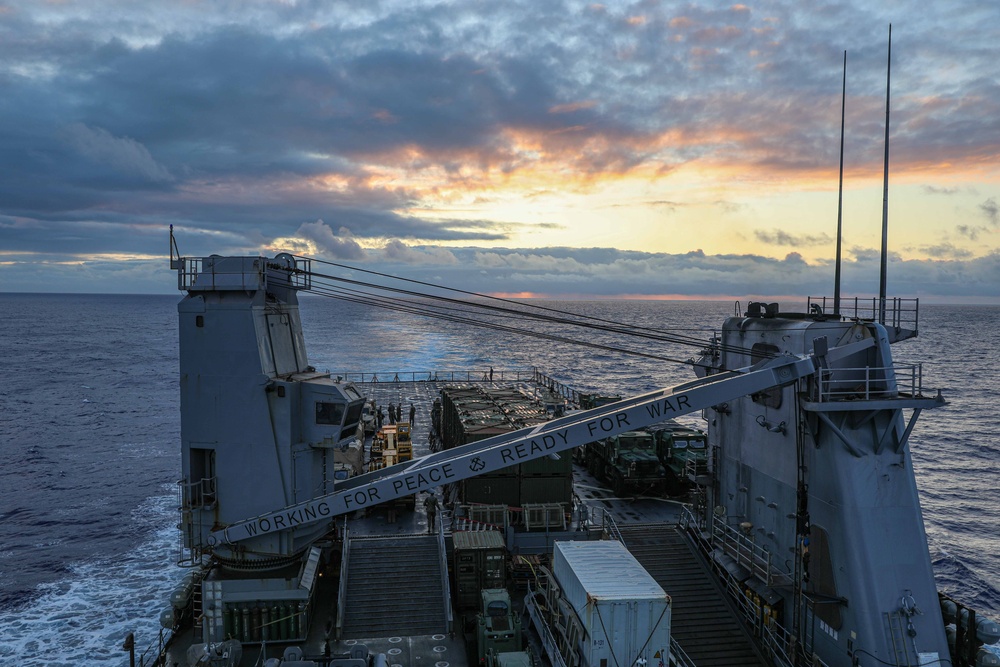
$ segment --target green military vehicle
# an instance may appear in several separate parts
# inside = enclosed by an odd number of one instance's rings
[[[522,631],[520,615],[512,609],[510,595],[506,589],[493,588],[481,590],[482,610],[477,616],[477,646],[479,665],[484,664],[488,653],[501,654],[522,651]]]
[[[655,442],[652,434],[644,431],[630,431],[617,436],[586,444],[584,456],[585,463],[591,474],[609,484],[613,492],[618,496],[643,495],[661,495],[664,490],[664,471],[656,455]]]
[[[686,494],[697,482],[699,478],[708,474],[708,458],[707,436],[703,431],[680,424],[673,420],[670,420],[646,427],[654,438],[656,454],[665,471],[667,495],[676,496]]]
[[[487,652],[485,667],[535,667],[535,663],[531,654],[527,651],[508,652],[498,653],[491,649]]]

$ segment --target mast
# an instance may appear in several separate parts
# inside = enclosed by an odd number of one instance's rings
[[[884,172],[883,195],[882,230],[879,299],[879,323],[885,325],[887,264],[888,189],[889,157],[889,129],[891,58],[891,23],[889,29],[889,41],[887,63],[886,121],[885,126],[884,151]]]
[[[834,316],[840,316],[841,284],[842,231],[842,212],[843,190],[845,118],[846,104],[846,74],[847,52],[845,49],[844,56],[842,94],[842,118],[841,131],[840,156],[837,232],[835,274],[834,297]]]

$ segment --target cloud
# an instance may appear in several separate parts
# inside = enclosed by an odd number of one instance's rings
[[[987,220],[991,227],[997,227],[1000,222],[1000,209],[995,198],[990,198],[979,205],[980,212]]]
[[[107,165],[124,174],[137,174],[152,182],[169,182],[175,179],[166,168],[154,160],[145,146],[131,138],[125,137],[114,137],[107,130],[97,127],[89,127],[81,123],[74,123],[68,127],[66,132],[70,143],[75,150],[98,165]]]
[[[775,229],[769,232],[762,230],[754,230],[754,236],[761,242],[772,245],[800,247],[819,246],[831,243],[833,239],[828,235],[824,233],[817,235],[794,235],[778,229]]]
[[[981,233],[988,232],[990,227],[979,225],[966,225],[957,225],[956,230],[959,234],[973,241],[977,241]]]
[[[832,293],[833,269],[828,263],[809,263],[795,251],[782,258],[753,254],[709,254],[699,251],[675,254],[651,253],[604,248],[487,249],[472,247],[411,246],[393,239],[381,249],[343,260],[360,269],[374,269],[403,277],[482,293],[505,294],[531,293],[556,298],[659,297],[663,295],[685,295],[718,299],[739,299],[800,294],[820,295]],[[997,301],[996,285],[1000,283],[1000,253],[994,252],[982,257],[966,257],[944,245],[926,250],[939,256],[930,259],[906,260],[891,254],[888,273],[889,295],[937,300]],[[113,276],[129,275],[128,291],[172,291],[174,282],[164,277],[165,259],[120,261],[80,258],[73,263],[49,261],[18,263],[18,256],[0,252],[0,279],[9,291],[29,291],[50,288],[61,283],[77,285],[81,291],[121,292],[124,285]],[[877,292],[879,269],[878,252],[857,250],[843,262],[842,279],[844,295],[869,297]],[[302,225],[311,240],[323,239],[338,251],[353,252],[352,237],[343,229],[335,235],[322,221]],[[333,272],[352,270],[329,268]]]
[[[365,253],[358,242],[353,239],[350,230],[342,226],[337,234],[325,223],[321,220],[309,223],[303,223],[297,230],[296,235],[307,241],[311,242],[324,257],[349,260],[354,259],[364,259]]]
[[[955,187],[940,187],[925,185],[923,189],[925,193],[933,195],[947,195],[949,196],[958,194],[962,189]]]
[[[884,27],[893,11],[870,3],[840,3],[817,9],[793,2],[776,2],[765,13],[745,5],[478,3],[425,0],[401,3],[276,3],[252,0],[236,9],[230,3],[117,3],[112,13],[73,3],[22,3],[4,15],[0,48],[0,230],[2,251],[58,260],[158,253],[168,224],[184,231],[189,253],[253,252],[277,239],[346,259],[396,261],[422,271],[438,263],[461,280],[465,261],[523,289],[529,276],[598,290],[602,274],[614,288],[645,290],[647,276],[663,289],[675,269],[691,289],[722,290],[736,266],[776,281],[772,260],[741,255],[615,255],[592,249],[503,250],[481,245],[524,245],[521,225],[545,229],[555,246],[594,237],[542,208],[559,193],[608,193],[628,176],[633,189],[616,201],[683,214],[714,202],[743,229],[751,229],[761,200],[749,201],[744,192],[772,193],[777,206],[789,190],[826,188],[837,165],[841,55],[846,48],[851,54],[846,154],[853,183],[881,177],[884,100]],[[894,73],[893,177],[911,184],[926,184],[929,174],[948,173],[947,185],[920,185],[925,195],[940,195],[969,215],[956,229],[955,245],[937,244],[940,232],[910,242],[936,258],[972,261],[958,242],[985,239],[999,225],[994,167],[1000,155],[1000,99],[987,3],[961,11],[903,0],[912,21],[896,39],[903,57]],[[779,255],[831,243],[829,236],[771,229],[753,232]],[[822,266],[788,254],[777,266],[813,276]],[[514,198],[542,205],[521,216],[495,212]],[[857,266],[869,261],[871,250],[859,249],[852,257]],[[470,201],[475,210],[444,219]],[[608,197],[593,206],[611,210]]]
[[[964,224],[956,225],[956,230],[960,235],[973,241],[978,241],[982,234],[989,233],[1000,227],[1000,207],[995,198],[992,197],[978,204],[978,212],[981,217],[985,218],[987,224]]]
[[[921,251],[931,257],[937,259],[967,259],[973,257],[973,253],[967,249],[959,248],[950,243],[943,243],[932,246],[924,246],[920,247]]]
[[[455,256],[447,249],[438,247],[424,248],[411,247],[398,240],[394,239],[387,242],[382,250],[382,255],[387,261],[406,264],[424,264],[438,266],[449,266],[458,262]]]

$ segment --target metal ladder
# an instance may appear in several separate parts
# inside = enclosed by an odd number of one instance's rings
[[[893,655],[893,664],[899,667],[909,667],[912,665],[906,634],[905,620],[903,614],[899,611],[885,612]]]
[[[191,601],[192,609],[192,625],[193,635],[196,642],[204,641],[203,634],[203,597],[202,590],[203,578],[198,577],[194,582]]]

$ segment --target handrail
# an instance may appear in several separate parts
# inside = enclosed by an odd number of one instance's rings
[[[443,514],[438,524],[437,539],[439,554],[439,561],[445,612],[446,627],[449,634],[453,631],[453,612],[451,601],[444,530],[444,517]]]
[[[789,656],[790,650],[795,650],[793,645],[802,646],[793,642],[791,633],[783,626],[775,622],[768,623],[758,615],[759,610],[751,601],[747,593],[730,571],[720,566],[716,560],[710,560],[713,569],[721,578],[729,596],[741,613],[744,622],[748,628],[759,640],[761,648],[772,660],[777,667],[790,667],[795,663]],[[690,508],[684,507],[677,521],[696,542],[703,553],[710,553],[716,545],[714,533],[711,542],[707,541],[703,533],[691,528],[700,528],[703,524]],[[817,667],[829,667],[827,663],[814,656],[809,659],[818,660]],[[713,517],[713,523],[724,523],[720,517]],[[773,582],[765,580],[768,586],[772,586]],[[731,530],[729,526],[724,527]]]
[[[624,544],[624,540],[611,513],[605,510],[603,513],[602,525],[606,533],[622,544]]]
[[[677,667],[696,667],[694,662],[686,653],[673,636],[670,637],[670,649],[671,665],[675,665]]]
[[[337,618],[336,623],[335,637],[338,641],[341,638],[346,610],[346,593],[348,578],[349,552],[349,546],[350,538],[346,520],[345,519],[344,527],[340,580],[338,588]]]
[[[296,258],[293,265],[286,265],[275,259],[248,256],[244,257],[213,257],[182,257],[171,261],[171,266],[178,269],[178,289],[182,291],[189,290],[256,290],[268,287],[268,277],[270,273],[274,286],[300,290],[310,290],[312,286],[311,258]]]
[[[580,399],[584,394],[569,386],[535,369],[533,370],[532,381],[535,385],[547,388],[552,392],[560,396],[566,400],[576,405],[580,404]]]
[[[142,653],[139,657],[138,663],[140,667],[152,667],[156,665],[162,664],[166,657],[166,651],[170,641],[173,637],[173,631],[168,629],[160,628],[156,640],[149,645]],[[149,657],[149,662],[146,661]]]
[[[771,586],[780,583],[786,583],[787,575],[776,570],[772,566],[771,560],[772,554],[756,543],[752,536],[730,526],[723,519],[713,516],[712,535],[713,542],[722,547],[724,552],[734,558],[739,565],[750,571],[753,576]]]
[[[919,317],[919,299],[894,297],[885,301],[885,325],[891,327],[899,329],[905,327],[917,332]],[[881,304],[879,297],[840,298],[840,316],[848,319],[864,321],[882,321],[879,317]],[[834,301],[831,297],[816,297],[808,296],[807,301],[807,312],[811,312],[814,304],[825,314],[833,315]]]
[[[176,482],[181,491],[181,509],[209,509],[215,506],[216,501],[217,475],[209,478],[202,478],[196,481],[189,481],[185,478]]]
[[[495,369],[490,380],[490,369],[449,370],[407,370],[395,371],[391,370],[339,371],[325,371],[339,380],[362,384],[366,383],[379,384],[430,382],[446,383],[455,382],[527,382],[534,377],[534,369]]]
[[[895,364],[889,367],[822,368],[817,376],[818,401],[823,402],[851,399],[856,400],[869,400],[896,397],[903,393],[915,398],[923,396],[922,379],[922,362],[913,364]]]
[[[217,502],[217,476],[193,481],[184,478],[176,481],[179,519],[178,525],[181,529],[179,533],[177,564],[182,567],[195,567],[201,565],[205,545],[200,541],[202,532],[195,524],[194,512],[214,509]],[[198,523],[201,528],[207,527],[204,523]],[[185,547],[185,538],[190,543]],[[203,518],[204,514],[198,516]]]

